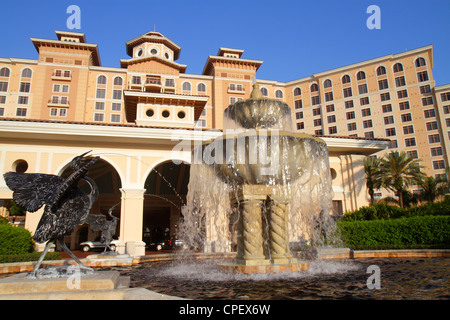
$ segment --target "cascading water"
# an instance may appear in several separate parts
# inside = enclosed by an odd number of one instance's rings
[[[307,245],[318,246],[333,244],[338,238],[335,225],[331,217],[333,193],[332,189],[327,146],[323,140],[304,134],[294,133],[292,129],[291,111],[288,105],[278,100],[264,99],[255,83],[251,98],[229,106],[224,113],[224,134],[194,150],[187,203],[182,211],[184,220],[180,227],[180,235],[190,247],[207,252],[229,252],[237,249],[236,264],[247,266],[295,264],[288,247],[294,245]]]

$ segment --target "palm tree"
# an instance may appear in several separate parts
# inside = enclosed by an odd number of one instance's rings
[[[373,205],[374,203],[374,189],[377,189],[381,187],[381,181],[380,160],[375,157],[366,157],[364,160],[364,167],[366,182],[366,186],[368,190],[370,197],[370,204]]]
[[[393,191],[398,198],[400,206],[403,208],[403,196],[402,192],[407,189],[410,185],[419,184],[425,176],[420,170],[423,166],[420,165],[420,159],[416,159],[410,156],[403,151],[399,153],[398,151],[393,151],[381,158],[380,166],[382,177],[382,186],[389,190]]]

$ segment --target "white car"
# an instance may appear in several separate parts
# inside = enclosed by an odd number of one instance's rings
[[[93,249],[105,249],[106,245],[106,244],[99,241],[87,241],[80,243],[80,247],[81,246],[83,251],[86,252],[88,252]],[[120,241],[116,240],[114,240],[110,242],[110,247],[112,251],[115,251],[116,249],[116,244]]]

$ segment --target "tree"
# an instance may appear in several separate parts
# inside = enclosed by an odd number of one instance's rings
[[[420,165],[420,159],[416,159],[408,155],[403,151],[399,153],[398,151],[393,151],[384,156],[380,161],[380,167],[382,178],[382,186],[389,190],[393,191],[398,198],[400,206],[404,208],[403,199],[403,191],[413,184],[420,184],[425,176],[420,170],[424,167]]]
[[[364,167],[366,182],[366,186],[368,190],[370,197],[370,204],[373,205],[374,203],[374,190],[380,188],[382,180],[381,179],[380,160],[375,157],[366,157],[364,160]]]

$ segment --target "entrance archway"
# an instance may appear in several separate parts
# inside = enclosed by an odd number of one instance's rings
[[[144,195],[143,224],[143,240],[148,248],[157,243],[176,237],[181,215],[181,208],[186,202],[186,197],[188,190],[188,186],[190,175],[190,165],[184,163],[176,164],[171,161],[167,161],[156,166],[147,177],[144,187],[146,191]]]
[[[112,213],[114,216],[120,219],[120,210],[121,194],[120,189],[122,186],[121,180],[119,175],[112,165],[100,158],[89,170],[88,174],[90,178],[92,178],[98,186],[99,194],[98,198],[93,205],[89,214],[102,214],[107,215],[110,208],[113,208]],[[81,242],[88,240],[94,240],[100,236],[100,232],[94,232],[85,224],[77,227],[70,237],[66,237],[65,241],[69,245],[71,249],[78,249]],[[80,181],[79,185],[83,192],[88,193],[91,191],[87,183]],[[61,175],[62,177],[67,178],[74,171],[68,166]],[[118,239],[120,231],[120,224],[118,223],[116,227],[116,233],[114,238]]]

